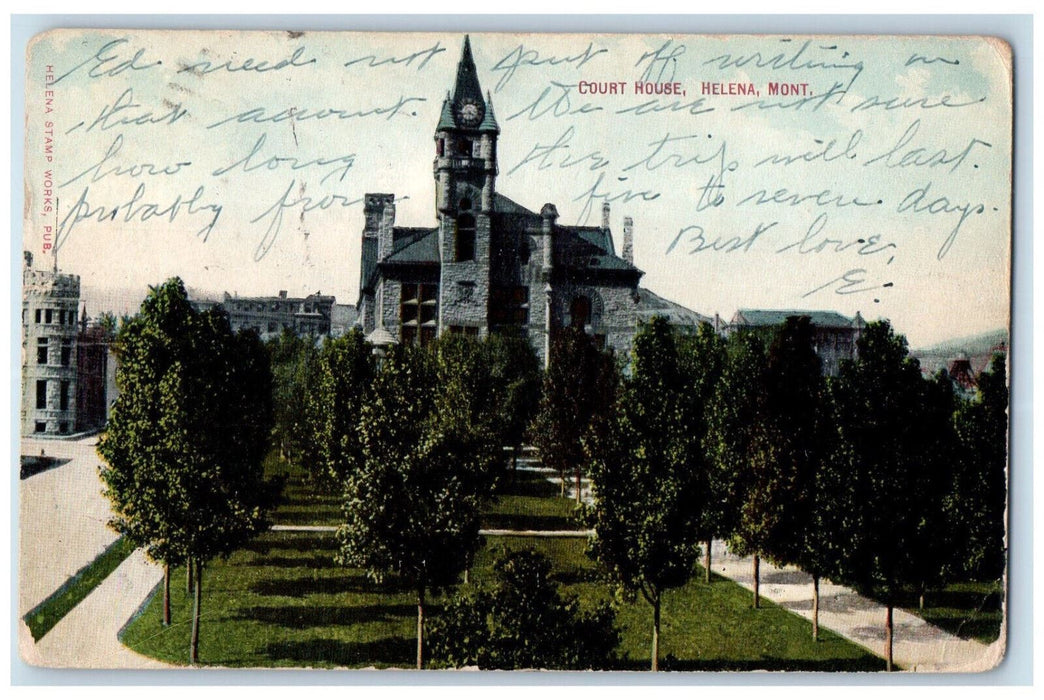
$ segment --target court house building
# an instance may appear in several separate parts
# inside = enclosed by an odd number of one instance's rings
[[[644,299],[655,297],[638,287],[642,273],[633,260],[633,222],[623,218],[621,250],[615,248],[608,204],[603,207],[600,226],[569,226],[561,224],[555,205],[548,202],[535,211],[497,192],[497,143],[500,133],[490,96],[482,93],[469,42],[466,36],[452,92],[447,94],[434,134],[434,176],[438,221],[430,227],[403,227],[396,223],[394,194],[365,194],[358,324],[370,339],[424,345],[445,331],[482,337],[510,326],[526,332],[534,349],[546,363],[550,340],[557,329],[572,326],[584,330],[600,344],[623,354],[630,349]]]

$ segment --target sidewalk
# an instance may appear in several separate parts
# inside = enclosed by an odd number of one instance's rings
[[[174,667],[137,654],[118,641],[119,632],[162,578],[162,568],[147,561],[143,553],[139,550],[126,559],[112,574],[39,641],[35,644],[26,624],[19,619],[19,646],[23,660],[32,665],[55,668],[104,669],[157,669]]]
[[[28,438],[22,439],[21,454],[38,455],[44,450],[47,456],[68,459],[67,463],[19,481],[20,516],[19,521],[19,616],[23,616],[63,584],[80,569],[92,561],[116,540],[117,535],[106,526],[111,514],[109,503],[102,494],[103,485],[98,475],[99,458],[96,453],[97,435],[77,440],[41,440]]]
[[[893,659],[900,668],[907,671],[934,672],[969,672],[989,670],[1002,660],[1004,648],[1003,633],[1001,639],[989,646],[973,640],[964,640],[946,632],[901,609],[894,609]],[[821,580],[820,585],[820,625],[868,649],[882,658],[885,654],[885,607],[846,588]],[[760,590],[761,596],[800,616],[810,620],[812,615],[812,577],[792,567],[780,569],[762,559],[760,566]],[[728,554],[723,542],[715,541],[712,547],[712,570],[749,590],[753,590],[752,559]]]

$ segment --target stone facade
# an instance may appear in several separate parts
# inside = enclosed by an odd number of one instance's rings
[[[56,270],[36,270],[32,268],[32,256],[27,253],[23,274],[22,329],[22,374],[21,431],[23,435],[56,436],[72,434],[77,430],[77,409],[78,361],[77,357],[78,311],[80,296],[80,276],[60,273]]]
[[[500,133],[489,94],[483,96],[468,41],[466,37],[455,83],[444,102],[434,135],[435,151],[433,170],[438,216],[434,226],[423,228],[396,227],[394,194],[372,193],[365,195],[358,322],[367,335],[384,331],[403,343],[425,344],[445,332],[483,336],[512,327],[526,332],[535,350],[545,363],[554,331],[572,325],[583,329],[603,345],[623,354],[629,351],[640,313],[639,281],[643,273],[633,263],[633,221],[623,219],[623,256],[615,252],[608,204],[603,209],[601,226],[582,227],[560,225],[555,205],[545,203],[537,213],[496,192],[497,142]]]

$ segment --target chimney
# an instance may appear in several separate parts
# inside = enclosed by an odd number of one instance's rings
[[[391,255],[393,251],[393,231],[395,219],[395,206],[393,200],[388,200],[383,209],[382,217],[378,231],[378,247],[377,256],[378,260],[382,260]]]
[[[364,235],[375,236],[379,227],[384,206],[390,200],[394,201],[394,195],[382,193],[367,193],[364,198],[364,212],[365,216]]]
[[[542,232],[544,237],[543,260],[543,266],[545,271],[549,271],[553,264],[553,254],[554,238],[553,233],[555,220],[558,218],[558,213],[554,204],[546,203],[542,208],[540,214],[542,218]]]
[[[633,219],[629,216],[623,218],[623,235],[622,258],[630,264],[634,264],[633,253]]]
[[[604,202],[602,206],[602,220],[601,227],[603,231],[608,231],[610,227],[610,205],[608,202]]]

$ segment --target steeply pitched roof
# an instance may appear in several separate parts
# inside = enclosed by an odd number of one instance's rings
[[[813,325],[825,328],[852,328],[856,323],[856,319],[849,318],[839,313],[831,311],[781,310],[740,309],[736,313],[731,322],[734,325],[754,326],[759,327],[780,325],[785,322],[787,318],[795,316],[808,317]]]
[[[393,252],[381,262],[395,264],[439,264],[439,251],[438,228],[404,228],[396,227],[393,231]]]
[[[473,59],[469,36],[466,34],[460,60],[458,65],[453,97],[453,104],[458,106],[464,98],[474,100],[483,105],[484,103],[481,87],[478,80],[476,67]]]
[[[443,104],[439,121],[436,128],[437,131],[448,129],[454,129],[455,125],[450,94],[448,92]]]
[[[485,115],[479,126],[479,131],[491,131],[496,133],[500,132],[494,113],[491,96],[487,90]]]
[[[627,271],[641,273],[634,265],[617,256],[614,249],[610,231],[595,227],[567,226],[556,226],[561,238],[556,247],[559,247],[562,263],[574,269]]]

